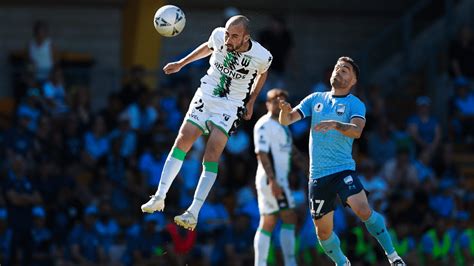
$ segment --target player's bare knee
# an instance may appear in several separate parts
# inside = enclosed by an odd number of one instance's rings
[[[265,215],[263,216],[262,217],[262,221],[263,221],[261,226],[263,230],[264,230],[268,232],[274,231],[273,230],[276,224],[276,218],[270,215]]]
[[[216,147],[211,147],[211,145],[207,145],[203,159],[205,160],[203,161],[218,162],[220,156],[222,152],[223,151],[215,148]]]
[[[280,216],[282,220],[285,224],[296,224],[297,217],[295,212],[291,210],[287,210],[289,211],[282,212]]]
[[[369,205],[365,203],[361,203],[359,204],[354,204],[354,206],[352,208],[355,213],[358,217],[364,221],[368,219],[370,217],[371,213],[371,209]]]
[[[318,239],[321,240],[326,240],[330,237],[332,233],[332,229],[330,228],[320,227],[316,227],[316,231]]]

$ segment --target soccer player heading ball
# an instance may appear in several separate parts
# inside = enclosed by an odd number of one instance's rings
[[[156,192],[149,201],[141,206],[143,212],[163,211],[165,204],[165,196],[181,167],[185,156],[200,135],[209,135],[203,159],[203,169],[194,196],[191,206],[181,215],[175,217],[174,221],[179,225],[191,230],[196,227],[199,212],[216,178],[218,169],[218,161],[226,145],[229,135],[233,133],[239,125],[242,119],[248,120],[252,117],[254,103],[267,77],[267,71],[272,61],[272,55],[257,42],[250,38],[249,21],[245,16],[238,16],[230,17],[224,28],[220,27],[215,29],[211,34],[210,38],[181,60],[167,64],[163,69],[166,74],[172,74],[177,72],[184,66],[192,62],[211,55],[209,68],[193,98],[174,144],[164,166],[158,188]]]
[[[331,91],[313,93],[302,100],[299,105],[293,108],[284,100],[280,100],[280,110],[279,120],[281,124],[288,125],[306,117],[311,117],[311,128],[309,145],[310,159],[309,204],[311,213],[319,241],[326,254],[338,265],[350,265],[349,261],[342,252],[339,239],[333,231],[333,219],[336,195],[344,204],[350,206],[355,213],[364,223],[370,234],[375,237],[384,250],[391,265],[406,265],[396,252],[382,216],[369,206],[365,191],[355,171],[355,163],[352,157],[352,148],[353,140],[361,136],[365,123],[365,105],[355,96],[349,93],[359,78],[359,68],[350,57],[340,57],[337,62],[331,76]]]

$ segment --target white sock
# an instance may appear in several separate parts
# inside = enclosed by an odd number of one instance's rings
[[[254,251],[255,255],[254,262],[255,260],[254,266],[266,266],[267,264],[267,259],[269,251],[271,237],[271,233],[259,228],[258,227],[254,240]]]
[[[295,225],[291,224],[283,224],[280,231],[280,243],[282,248],[282,252],[284,257],[284,265],[287,266],[295,266],[297,265],[295,257]]]
[[[174,148],[168,156],[163,168],[160,180],[159,185],[155,194],[157,196],[164,199],[172,183],[176,177],[181,168],[184,159],[186,155],[186,153],[178,148]]]
[[[218,163],[216,162],[203,162],[203,170],[196,188],[193,200],[191,205],[188,209],[189,213],[190,211],[197,220],[199,212],[213,185],[216,179],[217,175]]]
[[[395,250],[394,252],[391,252],[393,253],[387,255],[387,257],[391,263],[395,261],[395,260],[399,258],[399,256]]]

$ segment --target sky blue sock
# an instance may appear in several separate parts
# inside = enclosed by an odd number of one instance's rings
[[[367,229],[372,236],[375,237],[385,251],[386,254],[390,254],[394,252],[395,250],[390,236],[385,224],[384,219],[382,215],[374,211],[372,211],[372,213],[368,220],[364,222],[366,226]]]
[[[325,252],[336,264],[337,265],[343,265],[346,261],[347,260],[341,249],[340,245],[340,241],[337,235],[333,232],[330,237],[326,240],[319,240],[319,242],[321,246]]]

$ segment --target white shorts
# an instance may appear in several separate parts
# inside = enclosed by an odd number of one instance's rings
[[[224,98],[215,98],[210,96],[204,97],[200,89],[198,89],[193,97],[186,115],[186,120],[201,129],[204,135],[209,134],[209,124],[211,123],[222,131],[228,136],[235,132],[241,121],[241,117],[244,111],[244,107],[236,104]]]
[[[283,191],[283,196],[278,199],[272,194],[271,187],[265,182],[261,182],[256,186],[258,202],[258,206],[260,215],[267,215],[276,213],[282,210],[295,208],[295,201],[289,187],[288,180],[284,181],[280,180],[277,180],[278,184],[279,184]]]

